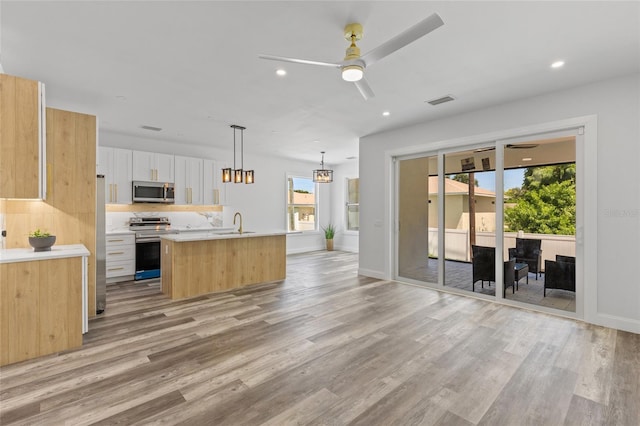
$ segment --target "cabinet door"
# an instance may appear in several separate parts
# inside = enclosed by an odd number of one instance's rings
[[[175,204],[181,204],[179,205],[187,204],[188,185],[187,180],[187,157],[175,156]]]
[[[105,175],[105,180],[109,174],[109,166],[112,162],[113,152],[113,148],[105,147],[98,147],[98,155],[97,174]]]
[[[4,74],[0,75],[0,198],[17,198],[46,199],[46,175],[44,158],[46,133],[44,127],[44,85],[38,82]]]
[[[174,166],[174,156],[167,154],[155,154],[156,174],[156,181],[167,182],[171,183],[175,181]]]
[[[190,204],[194,204],[199,205],[203,204],[203,195],[202,191],[203,185],[202,186],[203,178],[203,160],[196,158],[192,158],[188,160],[188,166],[187,170],[190,189],[189,198]]]
[[[113,163],[114,149],[107,147],[98,147],[98,174],[101,174],[105,176],[105,203],[111,203],[115,202],[114,195],[114,190],[112,182],[113,172]]]
[[[114,203],[123,204],[132,204],[132,150],[113,148],[113,160],[112,175],[110,182],[115,186],[115,192]]]
[[[218,162],[214,162],[213,160],[203,160],[203,204],[208,205],[218,205],[224,203],[224,187],[221,187],[221,167]]]
[[[133,180],[140,181],[156,181],[155,153],[139,151],[133,151],[132,156],[132,174]]]

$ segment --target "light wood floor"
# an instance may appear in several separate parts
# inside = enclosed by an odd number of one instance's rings
[[[311,425],[634,425],[640,424],[640,336],[418,287],[357,276],[357,255],[337,252],[319,252],[289,257],[286,281],[260,285],[243,290],[172,302],[160,294],[157,284],[127,283],[109,286],[107,313],[92,321],[82,349],[0,368],[0,423],[38,425],[81,424]]]

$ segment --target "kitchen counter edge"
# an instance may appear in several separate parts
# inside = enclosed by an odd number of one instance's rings
[[[176,242],[185,242],[200,241],[244,238],[246,238],[277,236],[287,235],[286,231],[269,231],[257,232],[249,231],[241,234],[237,233],[218,233],[209,231],[207,232],[192,232],[181,234],[175,234],[161,235],[159,238]]]
[[[80,257],[91,256],[89,251],[83,244],[74,244],[70,245],[54,245],[50,251],[38,252],[34,252],[32,248],[17,248],[0,250],[0,264],[45,260],[57,259],[75,257]]]

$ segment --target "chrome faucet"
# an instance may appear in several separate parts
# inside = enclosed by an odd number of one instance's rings
[[[236,212],[234,215],[233,223],[235,226],[236,222],[236,217],[239,216],[240,220],[240,224],[238,230],[238,231],[241,235],[243,231],[242,226],[242,216],[240,212]]]

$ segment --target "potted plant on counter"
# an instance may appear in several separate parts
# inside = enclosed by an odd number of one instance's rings
[[[50,251],[56,240],[56,236],[44,231],[39,230],[41,229],[37,229],[29,234],[29,244],[34,248],[34,252]]]
[[[327,251],[333,251],[333,239],[335,235],[335,228],[330,222],[327,226],[322,228],[324,230],[326,242],[326,247]]]

